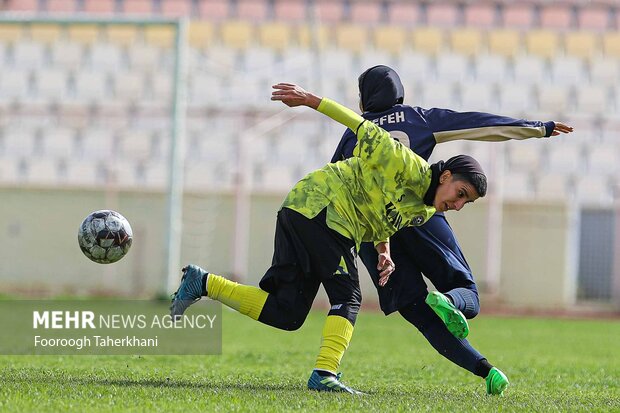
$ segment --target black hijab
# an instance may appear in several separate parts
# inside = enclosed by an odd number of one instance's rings
[[[361,103],[362,101],[362,108],[364,112],[381,112],[386,110],[397,104],[403,103],[404,95],[404,88],[399,76],[394,70],[387,66],[382,65],[378,65],[368,69],[358,77],[358,81]]]
[[[439,183],[439,179],[442,172],[446,170],[450,170],[452,174],[468,175],[477,174],[486,176],[479,162],[472,157],[467,155],[458,155],[448,159],[447,161],[440,161],[431,165],[432,176],[430,185],[424,197],[424,203],[429,206],[432,206]],[[484,194],[479,194],[480,196],[484,196]]]

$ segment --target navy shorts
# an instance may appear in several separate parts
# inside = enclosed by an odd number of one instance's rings
[[[439,292],[446,292],[459,287],[477,291],[472,272],[464,256],[452,230],[443,214],[434,214],[425,225],[417,227],[407,227],[400,230],[390,238],[391,256],[397,268],[390,277],[388,284],[384,287],[378,287],[377,253],[372,244],[364,243],[360,250],[360,256],[369,272],[378,292],[381,308],[386,315],[403,308],[420,299],[428,294],[427,286],[422,274],[428,278]]]

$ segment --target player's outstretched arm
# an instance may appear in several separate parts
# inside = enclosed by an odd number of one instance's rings
[[[520,119],[484,112],[457,112],[447,109],[433,108],[422,112],[426,123],[433,132],[433,136],[437,144],[457,140],[467,140],[486,141],[490,142],[512,140],[523,140],[533,138],[543,138],[572,132],[572,127],[561,122]]]
[[[364,120],[360,115],[340,104],[329,99],[320,97],[309,92],[297,85],[289,83],[279,83],[271,87],[275,90],[272,93],[271,100],[276,101],[281,101],[289,107],[306,106],[316,110],[328,116],[334,120],[355,131]]]

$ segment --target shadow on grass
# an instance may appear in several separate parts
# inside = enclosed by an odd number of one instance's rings
[[[137,379],[86,377],[73,377],[50,375],[49,373],[43,376],[33,377],[5,377],[11,382],[20,382],[32,384],[36,383],[53,384],[64,387],[78,385],[91,386],[96,385],[107,386],[130,387],[177,388],[181,389],[226,390],[232,389],[250,391],[294,391],[305,390],[305,386],[298,385],[290,383],[286,384],[270,384],[244,383],[228,381],[208,382],[198,380],[194,381],[188,380],[181,380],[170,378],[151,378]]]
[[[166,378],[158,379],[122,379],[80,378],[72,380],[72,382],[87,385],[119,386],[122,387],[147,387],[170,388],[182,388],[222,390],[229,389],[252,391],[298,391],[304,388],[294,384],[267,384],[245,383],[223,381],[221,382],[210,382],[170,379]]]
[[[74,377],[70,377],[59,375],[52,375],[48,373],[42,376],[34,377],[6,377],[12,382],[20,382],[32,384],[37,383],[52,384],[63,387],[70,386],[113,386],[134,388],[144,387],[178,389],[196,389],[220,391],[230,390],[280,392],[290,392],[309,391],[304,383],[276,383],[272,384],[266,383],[246,383],[226,380],[209,382],[205,381],[168,378],[140,378],[136,379],[124,378]],[[389,390],[380,392],[384,395],[388,395],[398,397],[404,394],[402,391]],[[361,388],[357,389],[363,392],[367,395],[372,395],[377,392]]]

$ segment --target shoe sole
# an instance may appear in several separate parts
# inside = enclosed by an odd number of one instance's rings
[[[462,339],[467,338],[469,331],[469,329],[467,321],[464,315],[457,309],[446,306],[439,296],[430,292],[425,301],[442,320],[450,332],[456,337]]]

